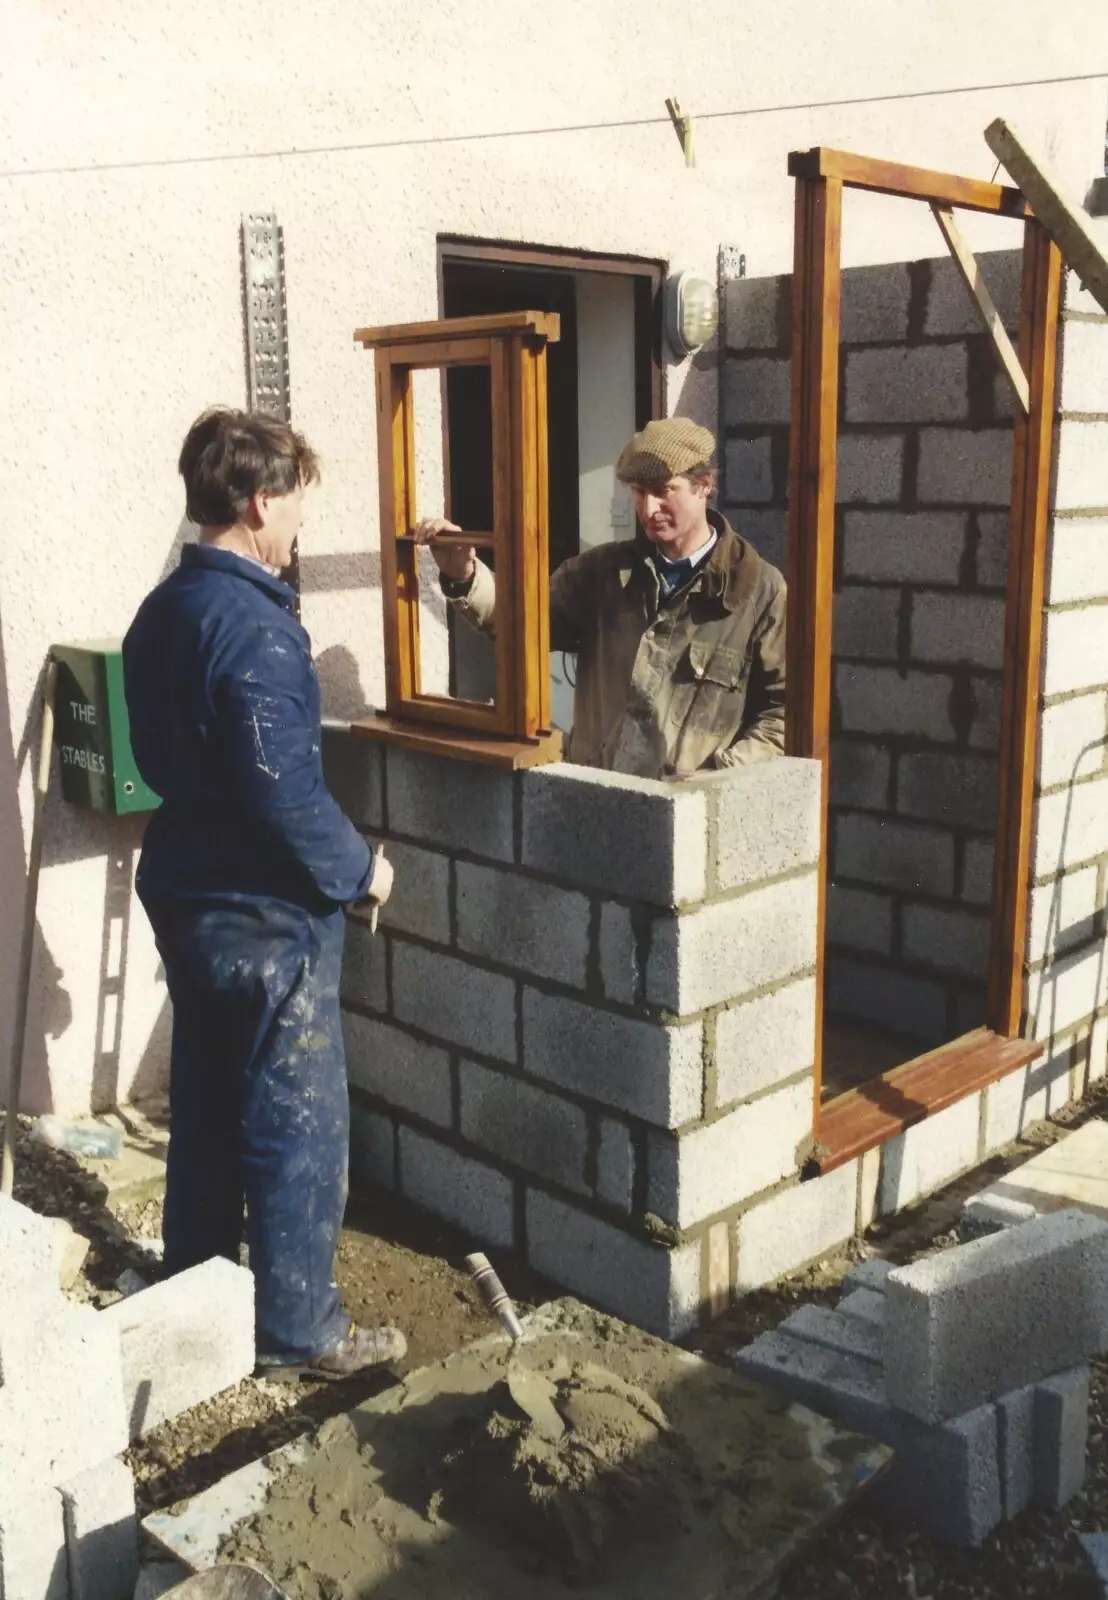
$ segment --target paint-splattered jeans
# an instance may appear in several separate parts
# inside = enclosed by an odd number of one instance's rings
[[[283,900],[238,895],[148,906],[174,1009],[171,1064],[171,1123],[164,1223],[166,1268],[175,1273],[219,1254],[238,1261],[245,1212],[250,1265],[255,1277],[257,1353],[260,1364],[309,1359],[332,1347],[349,1329],[334,1277],[334,1259],[347,1193],[349,1107],[339,1008],[339,984],[344,924],[342,911],[321,917]]]

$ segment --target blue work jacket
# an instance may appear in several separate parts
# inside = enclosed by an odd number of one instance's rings
[[[307,633],[296,618],[294,591],[260,566],[230,552],[203,545],[187,545],[178,569],[145,599],[123,643],[124,678],[134,756],[144,781],[164,799],[146,830],[136,886],[143,903],[226,894],[284,898],[320,915],[366,894],[372,873],[371,850],[326,789],[321,766],[321,701]]]

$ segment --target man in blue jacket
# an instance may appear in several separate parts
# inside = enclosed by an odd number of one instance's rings
[[[171,1116],[164,1224],[166,1268],[172,1274],[220,1254],[237,1262],[245,1223],[255,1285],[258,1368],[275,1377],[340,1376],[404,1356],[407,1341],[397,1329],[358,1329],[342,1308],[333,1262],[346,1199],[349,1107],[338,1005],[345,905],[385,901],[393,876],[330,797],[321,772],[320,696],[307,634],[295,617],[295,593],[280,580],[299,528],[304,490],[319,477],[315,453],[292,428],[265,416],[215,409],[199,418],[185,439],[178,464],[200,542],[184,547],[179,568],[144,600],[123,644],[124,674],[134,754],[143,778],[164,800],[146,830],[136,885],[163,960],[172,1005]]]

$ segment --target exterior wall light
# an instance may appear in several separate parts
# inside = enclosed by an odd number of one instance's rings
[[[716,285],[689,268],[667,278],[665,286],[665,325],[667,341],[674,352],[682,358],[702,347],[712,336],[718,326],[718,306]]]

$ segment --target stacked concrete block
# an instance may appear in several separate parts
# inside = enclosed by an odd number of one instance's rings
[[[1103,1281],[1108,1224],[1074,1213],[1020,1230],[1019,1241],[985,1240],[897,1269],[873,1260],[850,1272],[837,1310],[804,1305],[778,1328],[735,1355],[739,1370],[842,1423],[894,1447],[893,1467],[874,1489],[877,1507],[942,1542],[976,1546],[998,1522],[1032,1505],[1058,1510],[1079,1490],[1084,1475],[1088,1414],[1088,1356],[1108,1342]],[[866,1315],[854,1314],[864,1299]]]
[[[684,1331],[706,1308],[842,1243],[857,1226],[860,1166],[802,1186],[798,1177],[811,1149],[815,1045],[816,867],[819,845],[820,772],[814,763],[785,759],[705,776],[678,786],[561,764],[517,775],[482,771],[477,779],[455,775],[451,760],[377,751],[383,782],[366,775],[364,747],[350,739],[355,775],[338,775],[335,792],[383,796],[382,837],[397,840],[419,877],[403,908],[366,941],[355,923],[344,978],[345,1034],[353,1110],[352,1177],[384,1184],[496,1248],[515,1248],[552,1279],[666,1335]],[[488,822],[449,829],[450,808],[486,807]]]
[[[253,1275],[224,1258],[216,1258],[121,1300],[97,1315],[118,1342],[129,1438],[139,1438],[162,1422],[253,1373],[255,1363]]]
[[[131,1471],[123,1462],[112,1458],[61,1485],[71,1600],[114,1600],[133,1593],[138,1573],[137,1532],[134,1487]]]

